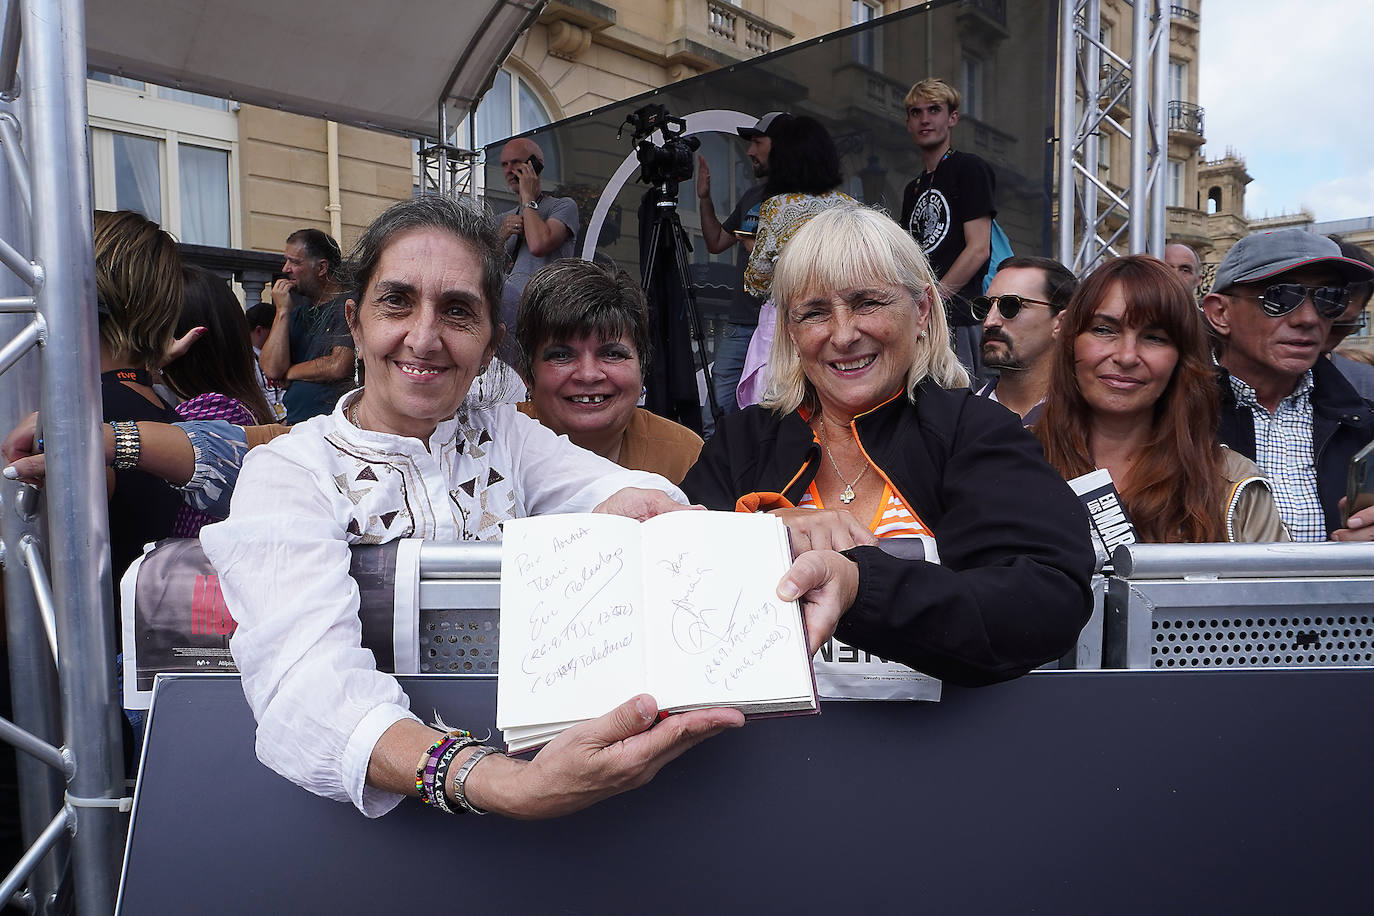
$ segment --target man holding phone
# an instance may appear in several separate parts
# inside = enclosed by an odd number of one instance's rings
[[[555,197],[542,190],[540,175],[543,169],[544,155],[539,146],[530,138],[515,138],[503,146],[500,163],[505,181],[519,199],[518,206],[500,216],[500,235],[513,265],[503,291],[501,318],[506,326],[506,334],[496,354],[508,364],[515,365],[515,322],[522,293],[528,279],[546,265],[556,260],[574,256],[576,236],[580,225],[576,203],[570,198]]]
[[[1374,540],[1374,507],[1345,518],[1342,507],[1352,456],[1374,437],[1374,406],[1362,399],[1336,367],[1320,355],[1333,321],[1344,314],[1351,297],[1350,287],[1374,279],[1374,270],[1362,262],[1345,258],[1334,241],[1298,228],[1252,234],[1236,243],[1219,265],[1212,292],[1203,299],[1202,308],[1216,335],[1222,404],[1219,437],[1223,443],[1256,462],[1268,477],[1279,512],[1295,541]]]

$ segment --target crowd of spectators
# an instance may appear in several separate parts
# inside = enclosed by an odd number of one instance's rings
[[[1104,468],[1143,542],[1371,540],[1374,509],[1346,515],[1345,478],[1352,455],[1374,439],[1371,369],[1331,352],[1363,320],[1374,283],[1374,260],[1353,245],[1292,229],[1248,236],[1226,253],[1207,292],[1192,248],[1110,259],[1081,278],[1053,259],[1024,254],[994,261],[995,187],[988,163],[951,145],[961,99],[946,82],[926,78],[908,92],[906,125],[922,163],[895,218],[843,195],[840,161],[825,126],[808,116],[772,111],[741,131],[758,184],[723,223],[716,218],[704,159],[696,188],[708,250],[741,245],[737,294],[715,355],[722,416],[707,439],[639,407],[651,359],[650,303],[624,270],[569,258],[580,227],[575,205],[542,189],[543,152],[528,138],[506,144],[500,164],[519,205],[497,218],[450,198],[422,197],[393,206],[366,230],[347,260],[332,237],[304,228],[285,239],[282,278],[246,313],[223,279],[182,265],[172,238],[137,213],[97,213],[94,230],[114,581],[149,540],[200,535],[239,627],[232,644],[258,724],[261,758],[306,787],[376,815],[413,794],[438,807],[540,817],[564,813],[641,783],[688,746],[742,720],[732,711],[704,711],[656,725],[653,700],[641,696],[525,763],[410,715],[399,687],[359,646],[347,547],[405,538],[496,539],[504,518],[597,508],[641,518],[693,502],[713,509],[776,513],[789,529],[796,561],[777,591],[803,603],[814,648],[833,634],[863,649],[964,684],[1013,678],[1066,652],[1088,616],[1093,558],[1086,512],[1067,482]],[[5,438],[6,477],[41,483],[40,425],[33,417]],[[528,399],[515,407],[482,385],[502,360],[516,372]],[[610,769],[593,752],[618,741],[634,748]],[[441,773],[426,789],[407,776],[417,757]]]

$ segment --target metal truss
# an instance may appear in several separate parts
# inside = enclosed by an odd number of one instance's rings
[[[1088,271],[1103,258],[1129,252],[1162,255],[1165,239],[1165,168],[1167,161],[1167,83],[1170,18],[1170,6],[1158,0],[1126,0],[1132,11],[1132,51],[1128,61],[1101,42],[1100,0],[1062,0],[1060,21],[1059,80],[1058,258],[1078,274]],[[1108,133],[1130,140],[1129,179],[1125,189],[1115,190],[1099,175],[1100,138]]]
[[[105,473],[101,426],[89,160],[86,136],[84,7],[82,0],[0,0],[0,295],[0,429],[8,431],[36,409],[40,414],[49,485],[40,493],[15,481],[0,480],[0,561],[3,565],[14,721],[0,719],[0,739],[19,750],[20,820],[28,849],[0,883],[0,905],[14,901],[32,913],[54,912],[68,892],[82,916],[113,911],[127,809],[114,663],[116,646],[111,600]]]

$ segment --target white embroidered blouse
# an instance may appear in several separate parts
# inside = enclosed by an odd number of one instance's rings
[[[238,625],[230,645],[257,723],[257,754],[262,763],[314,793],[354,804],[370,818],[388,812],[402,797],[364,785],[369,759],[380,736],[397,720],[413,717],[405,694],[392,676],[377,670],[372,653],[362,648],[357,586],[349,574],[351,544],[375,544],[408,537],[442,541],[500,539],[500,523],[509,518],[557,512],[589,511],[619,489],[631,486],[661,490],[685,504],[683,493],[659,476],[625,469],[578,447],[507,405],[440,422],[426,449],[418,440],[357,429],[343,415],[352,398],[344,397],[331,415],[314,418],[247,454],[234,494],[229,519],[201,530],[203,549],[217,570],[224,599]]]

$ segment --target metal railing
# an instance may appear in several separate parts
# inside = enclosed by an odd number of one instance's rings
[[[113,664],[115,653],[103,453],[86,445],[98,440],[100,421],[89,151],[86,140],[84,5],[78,0],[0,0],[0,145],[4,145],[0,183],[0,261],[4,262],[0,335],[4,382],[0,387],[0,426],[7,430],[35,408],[41,412],[50,484],[41,496],[14,481],[0,481],[0,559],[3,563],[14,722],[0,720],[0,738],[22,752],[19,761],[21,831],[29,850],[0,882],[0,903],[15,902],[34,913],[51,913],[66,881],[79,914],[104,914],[112,910],[127,806]]]
[[[991,20],[1002,26],[1006,26],[1006,0],[961,0],[961,7],[974,10]]]
[[[1169,102],[1168,113],[1168,130],[1195,134],[1200,137],[1204,135],[1204,121],[1205,109],[1201,106],[1177,100]]]

